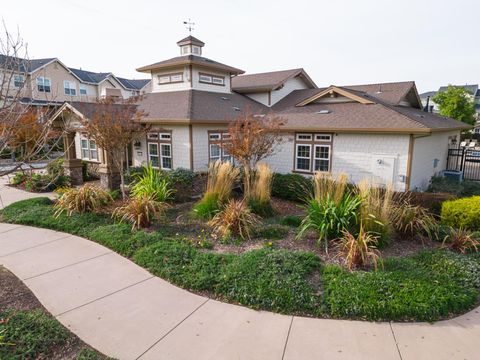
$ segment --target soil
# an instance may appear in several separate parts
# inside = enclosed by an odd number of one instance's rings
[[[29,289],[15,275],[0,265],[0,310],[6,310],[29,311],[39,309],[49,316],[52,316],[41,304]],[[77,355],[83,350],[89,349],[92,350],[90,346],[85,343],[72,333],[71,332],[66,342],[51,349],[47,359],[55,360],[66,359],[76,359]]]
[[[233,240],[226,242],[215,236],[205,222],[194,218],[190,212],[195,202],[187,202],[179,204],[175,204],[167,211],[167,217],[162,224],[147,230],[152,231],[159,230],[170,236],[186,238],[193,244],[205,241],[211,243],[214,247],[204,250],[220,253],[240,254],[251,250],[263,248],[267,244],[277,249],[283,249],[312,252],[319,256],[324,263],[343,265],[343,259],[339,256],[338,251],[334,243],[329,244],[328,253],[323,244],[319,244],[315,232],[309,232],[301,239],[296,239],[296,228],[283,226],[288,229],[288,233],[281,239],[269,239],[258,237],[245,241]],[[412,255],[422,250],[438,248],[442,244],[426,239],[407,239],[397,238],[391,240],[389,244],[379,251],[382,257],[403,257]],[[288,215],[303,217],[305,212],[301,205],[290,201],[274,198],[272,204],[276,212],[276,217],[266,220],[266,224],[271,223],[275,224],[281,218]]]

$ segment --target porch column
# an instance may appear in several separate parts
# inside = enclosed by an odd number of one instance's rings
[[[120,188],[120,174],[112,162],[109,158],[106,152],[102,150],[102,162],[100,163],[98,172],[100,177],[100,184],[102,188],[109,190],[115,190]]]
[[[65,174],[70,177],[72,185],[83,185],[82,163],[81,159],[76,159],[75,136],[75,132],[64,132],[63,136],[64,150],[64,164]]]

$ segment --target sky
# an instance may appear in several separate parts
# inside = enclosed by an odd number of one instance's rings
[[[206,43],[203,52],[204,56],[251,73],[298,68],[303,67],[318,86],[358,84],[414,80],[420,92],[437,89],[444,84],[480,83],[480,48],[475,40],[479,33],[480,0],[401,0],[337,0],[333,1],[281,0],[222,0],[129,1],[121,0],[1,0],[0,16],[12,33],[18,30],[27,43],[30,58],[58,57],[67,66],[98,72],[112,72],[119,77],[148,78],[148,74],[137,73],[135,68],[180,55],[177,41],[189,34],[182,22],[190,18],[195,24],[193,35]]]

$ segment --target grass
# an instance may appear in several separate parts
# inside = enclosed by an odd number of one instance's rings
[[[136,231],[124,224],[113,224],[109,217],[92,214],[74,214],[70,217],[54,218],[51,201],[37,198],[19,202],[6,207],[2,212],[3,221],[45,227],[80,235],[102,244],[130,258],[156,275],[184,288],[205,293],[217,298],[255,308],[290,314],[339,318],[351,318],[371,320],[432,321],[464,312],[477,304],[480,287],[480,254],[458,254],[445,249],[422,252],[406,258],[392,258],[384,260],[384,268],[377,271],[348,271],[337,265],[322,265],[320,259],[313,253],[265,248],[248,251],[238,255],[212,252],[182,241],[171,239],[157,232]]]

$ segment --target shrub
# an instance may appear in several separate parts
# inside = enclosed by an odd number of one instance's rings
[[[25,182],[27,178],[27,174],[26,174],[22,172],[16,172],[12,178],[10,180],[10,184],[16,186],[17,186]]]
[[[424,207],[412,205],[407,202],[402,202],[393,206],[390,219],[393,229],[399,234],[408,237],[412,237],[416,235],[426,234],[433,239],[437,237],[436,233],[438,233],[437,224],[435,219]]]
[[[164,202],[172,198],[173,193],[173,189],[171,189],[169,181],[161,174],[162,173],[150,165],[143,168],[143,173],[136,176],[136,181],[131,189],[131,197],[138,198],[148,198],[160,202]]]
[[[2,342],[14,344],[10,346],[2,346],[0,343],[0,358],[5,359],[45,359],[53,357],[51,349],[66,343],[69,335],[66,329],[52,317],[47,315],[41,310],[36,309],[31,311],[0,311],[0,318],[0,333],[4,338]]]
[[[248,204],[253,213],[265,217],[272,216],[274,212],[271,203],[271,192],[273,173],[267,163],[258,163],[254,174],[253,172],[250,196],[248,200]]]
[[[235,183],[239,175],[239,170],[229,162],[216,161],[209,164],[207,183],[207,188],[202,198],[194,207],[193,211],[198,217],[206,219],[210,218],[219,211],[223,204],[229,199]]]
[[[314,253],[294,252],[282,250],[262,249],[247,252],[239,256],[234,257],[230,263],[223,270],[222,278],[216,289],[217,294],[222,296],[229,300],[252,307],[286,313],[313,314],[319,314],[319,301],[317,284],[308,280],[320,269],[320,260]]]
[[[132,225],[132,230],[135,229],[145,228],[150,226],[154,220],[158,219],[165,209],[165,204],[156,200],[152,194],[151,196],[143,195],[130,199],[126,205],[116,208],[112,214],[112,217],[116,217],[120,219],[120,222],[126,221]]]
[[[64,166],[64,158],[60,157],[56,159],[51,161],[47,164],[46,171],[47,169],[47,174],[54,178],[65,175]]]
[[[456,228],[462,228],[474,231],[480,230],[480,196],[473,196],[473,197],[447,201],[442,204],[441,219],[443,224]]]
[[[287,226],[280,225],[276,224],[271,224],[273,225],[268,225],[260,227],[255,229],[254,232],[255,237],[267,239],[281,239],[285,238],[290,230]]]
[[[167,179],[171,185],[174,189],[175,199],[177,201],[182,201],[190,199],[192,193],[192,189],[194,182],[195,177],[195,173],[191,170],[182,168],[177,168],[177,169],[165,172],[164,172]]]
[[[245,201],[231,199],[227,205],[210,220],[208,224],[213,228],[215,233],[219,234],[222,238],[227,239],[233,236],[237,236],[244,240],[249,239],[252,229],[260,224],[258,217],[250,211],[250,209],[246,206]]]
[[[391,230],[391,226],[390,222],[392,210],[393,189],[392,186],[388,186],[384,189],[378,187],[374,187],[368,180],[364,179],[358,183],[357,188],[358,193],[361,199],[361,202],[359,214],[360,220],[363,225],[365,232],[376,234],[379,241],[378,245],[383,247],[388,240]]]
[[[475,237],[473,233],[467,230],[461,229],[454,229],[452,228],[449,234],[445,236],[443,241],[442,246],[461,253],[466,253],[472,251],[477,252],[480,246],[480,241]]]
[[[280,220],[280,223],[283,225],[294,227],[299,227],[302,221],[301,217],[292,215],[287,215]]]
[[[139,166],[135,167],[131,167],[127,170],[124,173],[124,180],[126,185],[128,185],[133,184],[138,177],[139,176],[144,172],[144,166]]]
[[[303,202],[307,198],[306,194],[310,194],[313,190],[312,183],[309,178],[303,176],[298,174],[285,174],[275,173],[273,177],[272,184],[272,195],[279,198],[292,201]]]
[[[321,184],[321,180],[317,180],[315,187],[315,192],[313,196],[309,201],[307,205],[307,213],[300,226],[297,238],[302,237],[308,230],[312,229],[317,232],[319,243],[324,241],[326,251],[328,251],[328,241],[340,237],[344,230],[350,230],[355,226],[357,218],[357,210],[361,203],[360,198],[352,194],[348,191],[340,195],[345,188],[341,191],[330,188],[330,191],[325,191]],[[344,186],[340,184],[339,190]],[[317,173],[316,177],[322,176]],[[336,186],[334,185],[327,185],[330,187]]]
[[[339,256],[344,258],[347,268],[351,271],[358,267],[364,267],[371,264],[376,269],[381,256],[378,250],[377,251],[378,240],[377,236],[364,231],[363,226],[361,225],[357,236],[352,235],[351,233],[345,230],[343,232],[343,236],[338,240],[337,247],[339,251]]]
[[[430,181],[429,187],[427,188],[427,192],[436,193],[449,193],[454,195],[458,197],[468,197],[473,196],[480,195],[480,182],[465,180],[460,182],[454,179],[446,178],[447,177],[434,176]]]
[[[64,187],[70,185],[70,178],[66,176],[61,175],[59,176],[53,177],[47,174],[41,174],[36,173],[30,175],[32,176],[27,176],[24,182],[25,188],[27,191],[38,192],[52,191],[59,187]]]
[[[96,209],[100,206],[112,201],[112,199],[108,192],[94,185],[87,184],[79,188],[73,188],[65,192],[59,199],[55,205],[56,210],[55,215],[57,217],[65,211],[69,217],[73,212],[81,213],[94,211]]]

